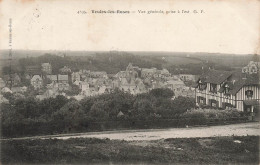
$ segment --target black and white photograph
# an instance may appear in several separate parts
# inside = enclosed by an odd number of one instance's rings
[[[0,0],[0,164],[7,165],[19,164],[24,165],[35,164],[108,165],[166,165],[170,164],[185,165],[215,164],[220,165],[258,165],[260,156],[259,150],[260,120],[260,0],[254,0],[118,0]]]

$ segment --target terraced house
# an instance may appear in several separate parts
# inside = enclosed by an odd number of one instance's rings
[[[195,90],[196,102],[197,106],[207,105],[213,107],[225,109],[235,108],[240,111],[244,111],[249,113],[255,116],[259,112],[260,96],[260,85],[259,78],[258,74],[248,74],[240,72],[233,72],[214,70],[209,70],[206,74],[201,75],[196,84]]]

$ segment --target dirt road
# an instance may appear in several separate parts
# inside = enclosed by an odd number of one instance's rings
[[[67,134],[55,135],[37,136],[33,137],[13,138],[13,140],[26,139],[47,139],[52,138],[63,139],[65,140],[71,138],[105,138],[130,141],[135,140],[153,140],[171,138],[180,138],[203,137],[226,136],[244,136],[251,135],[260,136],[260,122],[255,122],[253,123],[249,123],[237,124],[217,126],[203,127],[178,128],[166,129],[152,129],[134,130],[114,131],[92,132],[85,133]]]

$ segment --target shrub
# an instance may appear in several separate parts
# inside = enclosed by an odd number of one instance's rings
[[[228,119],[241,117],[243,116],[241,112],[234,109],[230,110],[225,110],[207,109],[191,109],[193,110],[189,110],[182,115],[181,116],[185,118],[192,118],[196,117],[196,118],[201,115],[207,119],[213,119],[226,120]]]

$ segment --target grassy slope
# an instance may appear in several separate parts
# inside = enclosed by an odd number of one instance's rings
[[[28,140],[6,141],[1,142],[2,153],[1,154],[1,159],[2,163],[7,164],[21,163],[25,164],[30,163],[62,163],[60,164],[69,163],[103,163],[128,163],[161,164],[161,163],[202,164],[243,164],[247,163],[254,164],[258,164],[259,148],[259,137],[216,137],[214,138],[202,138],[180,139],[170,139],[151,141],[131,141],[133,142],[103,139],[79,139],[59,140],[55,139],[51,140]],[[234,140],[240,140],[242,143],[235,143]]]

